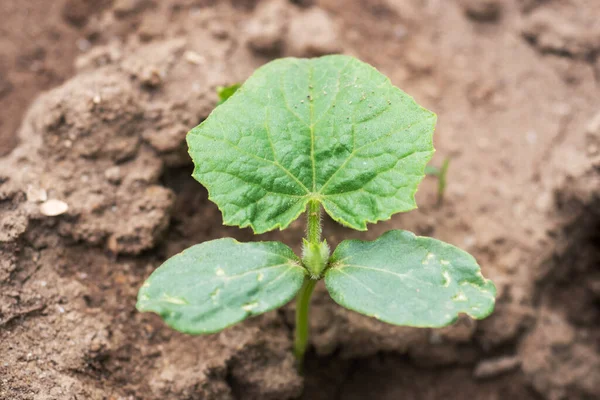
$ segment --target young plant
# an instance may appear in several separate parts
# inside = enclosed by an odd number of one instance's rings
[[[429,176],[433,176],[438,179],[437,198],[437,206],[441,206],[443,202],[446,187],[447,179],[447,173],[450,162],[450,157],[446,157],[440,168],[428,164],[425,168],[425,174]]]
[[[251,228],[258,234],[277,229],[284,230],[305,211],[307,220],[307,234],[302,244],[302,255],[298,256],[285,244],[277,242],[240,243],[228,237],[195,245],[169,259],[152,274],[140,289],[137,306],[140,311],[158,313],[171,328],[190,334],[207,334],[216,332],[245,319],[280,307],[297,295],[294,352],[301,366],[308,342],[308,317],[311,294],[317,282],[322,280],[334,301],[347,308],[391,324],[418,327],[442,327],[453,323],[461,312],[478,319],[488,316],[494,308],[495,286],[484,278],[475,259],[467,253],[449,244],[401,230],[390,231],[373,241],[345,240],[332,253],[321,232],[321,209],[340,224],[358,230],[367,230],[367,224],[389,219],[393,214],[416,209],[414,194],[433,153],[432,136],[437,116],[419,105],[374,68],[352,57],[336,55],[310,59],[285,58],[271,62],[258,69],[226,102],[214,109],[210,116],[187,135],[189,151],[195,165],[193,176],[208,189],[209,197],[221,210],[225,224]]]
[[[218,86],[216,89],[219,100],[216,105],[220,105],[222,104],[228,99],[241,87],[241,83],[237,83],[227,86]]]

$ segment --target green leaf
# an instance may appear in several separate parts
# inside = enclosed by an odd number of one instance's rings
[[[366,230],[366,223],[389,219],[392,214],[417,208],[414,197],[418,183],[423,179],[425,166],[433,153],[432,138],[436,116],[415,103],[412,98],[391,84],[389,79],[367,64],[348,56],[335,55],[311,59],[286,58],[271,62],[258,69],[229,100],[215,109],[207,119],[187,135],[189,151],[195,165],[193,176],[209,190],[210,199],[220,207],[226,225],[250,226],[257,234],[278,228],[284,229],[304,211],[309,200],[319,201],[333,219],[354,229]]]
[[[392,324],[417,327],[442,327],[453,323],[462,312],[476,319],[485,318],[493,311],[496,291],[494,284],[482,276],[478,264],[471,255],[449,244],[430,238],[416,236],[408,231],[394,230],[386,233],[376,240],[370,242],[351,240],[342,242],[332,255],[330,267],[325,274],[325,283],[333,299],[342,306]]]
[[[203,334],[216,332],[245,319],[274,309],[290,301],[302,285],[305,273],[300,261],[290,248],[279,242],[265,242],[243,243],[228,238],[206,242],[193,246],[170,258],[160,267],[154,271],[139,291],[137,306],[138,310],[144,312],[149,311],[159,314],[169,326],[181,332],[193,334]]]
[[[229,86],[224,86],[226,87],[221,86],[217,87],[217,92],[219,99],[219,103],[218,101],[217,105],[221,105],[222,104],[227,100],[241,87],[241,83],[237,83]]]

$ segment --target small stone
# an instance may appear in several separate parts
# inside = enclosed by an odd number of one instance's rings
[[[150,67],[144,69],[139,76],[141,84],[150,88],[156,88],[162,85],[163,81],[163,77],[161,71],[154,67]]]
[[[41,188],[34,187],[33,185],[28,185],[26,193],[27,200],[30,202],[37,203],[45,202],[47,199],[47,193],[45,189]]]
[[[505,356],[492,359],[484,360],[478,363],[474,370],[473,375],[475,379],[488,379],[511,371],[519,367],[522,361],[516,356]]]
[[[312,8],[301,13],[296,17],[291,20],[286,40],[289,54],[295,56],[302,57],[319,56],[339,52],[340,48],[338,35],[336,25],[329,15],[323,10],[319,8]]]
[[[120,167],[116,166],[114,166],[107,169],[104,174],[106,179],[111,183],[114,184],[119,184],[121,180],[121,174]]]
[[[163,34],[165,23],[165,16],[160,13],[155,14],[151,14],[143,18],[140,26],[138,29],[138,34],[141,41],[147,42],[157,38],[161,37]]]
[[[502,9],[500,0],[462,0],[462,6],[465,13],[471,19],[481,22],[491,22],[496,20],[500,17]]]
[[[40,211],[43,215],[50,216],[57,216],[63,214],[69,210],[68,204],[63,201],[55,199],[51,199],[46,201],[40,205]]]
[[[196,52],[192,51],[186,51],[184,54],[184,59],[191,64],[198,65],[204,64],[207,60],[201,55]]]
[[[287,24],[288,10],[288,5],[282,0],[263,1],[257,7],[253,17],[246,26],[245,31],[245,35],[248,47],[257,52],[262,53],[274,54],[280,51]]]
[[[116,0],[113,6],[113,12],[117,18],[124,18],[142,10],[145,6],[149,3],[148,0]]]
[[[591,135],[600,136],[600,112],[599,112],[593,116],[589,121],[586,126],[586,133],[590,134]]]

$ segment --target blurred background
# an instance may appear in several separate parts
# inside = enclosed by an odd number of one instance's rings
[[[600,2],[594,0],[282,0],[0,0],[0,399],[425,399],[598,399],[600,393]],[[328,220],[323,235],[334,245],[347,236],[371,240],[389,229],[400,228],[446,240],[473,253],[498,288],[497,310],[484,322],[461,318],[455,326],[437,330],[393,327],[337,307],[319,286],[313,299],[311,348],[304,378],[296,373],[290,351],[294,304],[208,337],[190,337],[168,330],[157,317],[135,312],[135,296],[142,282],[165,258],[192,244],[224,236],[247,240],[281,240],[294,246],[303,234],[303,220],[284,231],[254,237],[250,231],[222,226],[221,215],[193,179],[184,134],[207,117],[218,101],[217,88],[244,81],[257,67],[277,57],[310,57],[333,53],[350,54],[373,65],[424,106],[438,113],[434,167],[450,159],[444,201],[438,205],[437,179],[427,177],[417,193],[418,210],[369,227],[369,232],[351,232]]]

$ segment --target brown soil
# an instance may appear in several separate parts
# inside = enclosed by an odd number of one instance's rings
[[[592,399],[600,397],[600,205],[600,4],[591,0],[444,0],[294,1],[136,0],[47,2],[6,0],[0,7],[3,22],[0,31],[0,152],[19,145],[0,161],[0,399],[401,399]],[[351,232],[327,220],[325,235],[334,246],[344,237],[374,238],[387,230],[400,227],[446,240],[471,251],[499,288],[497,311],[483,322],[462,319],[454,326],[439,330],[393,327],[337,307],[320,286],[313,301],[312,342],[304,378],[296,374],[290,352],[294,304],[210,336],[193,338],[171,331],[155,316],[136,313],[134,306],[138,286],[165,258],[192,244],[228,235],[242,240],[275,239],[298,245],[304,229],[300,220],[288,230],[255,237],[249,231],[221,226],[221,216],[200,185],[190,178],[191,167],[184,141],[185,132],[208,115],[216,103],[215,87],[243,80],[258,66],[277,56],[313,56],[333,52],[355,55],[376,66],[399,86],[439,115],[436,162],[452,157],[445,203],[436,208],[435,180],[427,179],[418,193],[419,210],[370,227],[367,233]],[[54,218],[43,214],[39,205],[45,197],[66,202],[69,211]]]

